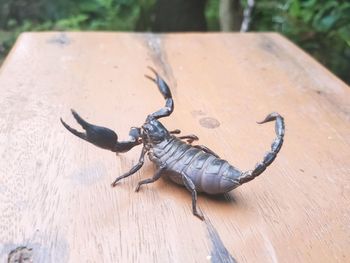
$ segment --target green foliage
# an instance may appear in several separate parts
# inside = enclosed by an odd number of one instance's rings
[[[58,1],[50,0],[0,0],[0,57],[5,54],[12,45],[17,37],[19,33],[26,31],[43,31],[54,30],[59,31],[68,30],[72,31],[79,30],[93,31],[91,30],[119,31],[150,30],[150,13],[156,0],[77,0],[73,1],[69,0],[62,0]]]
[[[218,19],[219,11],[219,1],[217,0],[208,0],[207,3],[205,15],[206,17],[208,28],[211,31],[218,31],[220,30],[219,17]]]
[[[70,1],[66,0],[56,1],[51,0],[47,1],[41,0],[37,1],[31,0],[1,0],[8,2],[4,7],[0,8],[0,14],[8,18],[0,19],[0,28],[10,30],[16,27],[22,28],[26,23],[30,23],[34,29],[40,28],[44,29],[69,30],[134,30],[136,23],[139,18],[141,9],[150,9],[156,0],[82,0]],[[26,16],[16,9],[23,1],[28,8]]]
[[[333,71],[348,83],[350,83],[350,2],[345,0],[329,0],[325,1],[317,0],[293,0],[279,1],[261,0],[256,2],[257,4],[253,20],[252,30],[261,31],[278,31],[285,35],[296,43]]]
[[[155,0],[61,0],[57,1],[51,0],[0,0],[0,56],[6,54],[20,32],[27,31],[66,30],[144,31],[151,29]],[[292,40],[350,84],[350,0],[255,0],[255,10],[253,15],[251,31],[275,31],[280,32]],[[209,30],[219,30],[219,0],[207,0],[206,16]],[[242,4],[246,4],[246,0],[241,0]]]

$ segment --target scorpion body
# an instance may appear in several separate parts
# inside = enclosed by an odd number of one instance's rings
[[[169,178],[175,183],[186,186],[186,181],[183,177],[187,178],[192,181],[196,191],[211,194],[219,194],[228,192],[239,185],[238,179],[241,173],[240,171],[235,168],[226,161],[219,158],[210,153],[205,152],[202,150],[194,147],[172,136],[169,140],[166,140],[159,145],[154,145],[153,148],[154,155],[158,157],[159,161],[165,163],[167,168]]]
[[[253,179],[262,173],[273,162],[282,146],[285,129],[283,117],[277,113],[270,113],[260,124],[275,120],[275,127],[276,137],[271,146],[271,150],[266,153],[262,161],[256,164],[253,170],[243,172],[233,166],[226,161],[222,159],[214,152],[205,146],[199,145],[192,145],[192,141],[199,140],[196,135],[176,136],[173,134],[179,134],[181,130],[168,131],[161,123],[158,119],[170,115],[174,109],[174,105],[171,93],[169,88],[165,81],[158,75],[156,71],[150,68],[155,73],[156,79],[146,75],[146,77],[156,83],[161,93],[166,101],[165,107],[147,116],[145,123],[140,128],[134,127],[130,129],[128,141],[119,142],[117,134],[113,131],[107,128],[90,124],[83,119],[72,109],[73,116],[86,132],[80,132],[72,128],[61,119],[62,124],[73,134],[99,147],[110,150],[114,152],[126,152],[135,146],[143,144],[143,146],[138,163],[129,171],[115,179],[112,184],[113,188],[120,180],[129,176],[136,172],[142,167],[146,153],[151,161],[156,164],[157,169],[153,177],[140,181],[134,191],[138,191],[142,185],[152,183],[156,181],[165,173],[173,182],[184,186],[192,193],[192,210],[193,214],[203,220],[204,218],[202,214],[198,212],[196,204],[197,198],[197,192],[202,192],[210,194],[220,194],[228,192],[237,187]]]

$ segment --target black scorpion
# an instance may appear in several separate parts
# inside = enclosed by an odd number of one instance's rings
[[[145,123],[140,128],[136,127],[131,128],[129,134],[129,140],[119,142],[117,134],[113,131],[107,128],[90,124],[83,119],[72,109],[72,113],[77,122],[81,125],[85,132],[80,132],[72,128],[61,119],[62,124],[72,133],[80,138],[89,142],[99,147],[110,150],[117,153],[126,152],[135,146],[144,144],[137,164],[124,174],[116,178],[112,184],[113,188],[122,179],[127,177],[138,171],[144,163],[144,158],[147,153],[150,160],[157,165],[157,169],[153,177],[139,182],[135,190],[137,193],[142,185],[152,183],[156,181],[164,174],[168,175],[171,180],[178,184],[183,185],[192,193],[192,208],[193,214],[204,221],[203,215],[198,212],[196,204],[197,198],[197,192],[202,192],[210,194],[219,194],[226,193],[243,184],[250,181],[262,173],[275,159],[282,146],[285,130],[283,117],[277,113],[271,113],[262,121],[258,124],[275,121],[275,127],[276,137],[271,146],[271,150],[266,153],[262,161],[256,164],[253,170],[243,172],[231,165],[225,160],[219,158],[219,156],[207,147],[200,145],[190,145],[194,141],[199,139],[196,135],[180,136],[178,137],[173,134],[179,134],[180,130],[169,131],[157,120],[161,118],[169,116],[173,111],[174,105],[170,89],[166,83],[158,74],[154,69],[150,68],[155,73],[155,78],[146,75],[146,77],[156,83],[166,102],[164,107],[157,111],[147,116]]]

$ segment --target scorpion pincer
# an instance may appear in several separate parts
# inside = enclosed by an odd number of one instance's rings
[[[151,161],[156,164],[157,169],[153,177],[140,181],[134,191],[138,191],[142,185],[152,183],[158,180],[162,175],[166,175],[177,184],[184,185],[192,194],[192,213],[203,221],[204,219],[203,215],[198,212],[196,204],[197,198],[197,192],[202,192],[210,194],[221,194],[226,193],[243,184],[250,181],[261,174],[275,159],[282,146],[285,131],[285,127],[283,117],[275,112],[268,115],[260,124],[272,121],[275,121],[275,127],[276,137],[272,143],[271,148],[265,155],[262,161],[256,164],[255,169],[248,171],[241,171],[222,159],[210,149],[202,145],[192,145],[192,141],[199,140],[196,135],[178,136],[174,134],[179,134],[180,130],[168,131],[161,123],[159,119],[170,115],[174,109],[174,104],[171,92],[167,84],[158,74],[154,69],[150,68],[155,75],[155,78],[146,75],[146,77],[154,82],[165,99],[165,106],[159,110],[147,116],[145,123],[140,127],[131,127],[129,134],[129,140],[125,141],[118,141],[118,137],[115,132],[107,128],[91,124],[84,120],[72,109],[72,113],[77,122],[81,125],[85,132],[80,132],[72,128],[61,119],[62,124],[73,134],[99,147],[110,150],[117,153],[122,152],[126,152],[135,146],[142,144],[143,145],[138,162],[131,170],[116,178],[112,184],[113,188],[122,179],[128,177],[136,172],[142,167],[146,153]]]

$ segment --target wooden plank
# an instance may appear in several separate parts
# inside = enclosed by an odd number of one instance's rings
[[[6,261],[10,252],[21,246],[26,247],[34,262],[207,262],[344,262],[349,261],[350,223],[349,207],[350,193],[349,181],[350,167],[350,91],[348,87],[302,51],[278,34],[267,33],[241,34],[167,34],[163,35],[123,33],[53,33],[23,33],[0,70],[0,212],[0,262]],[[199,196],[198,204],[207,219],[203,223],[191,214],[190,193],[165,179],[146,186],[138,193],[133,192],[137,182],[154,174],[154,167],[148,160],[138,173],[122,182],[114,189],[109,184],[119,175],[138,161],[140,148],[116,156],[110,152],[99,149],[70,135],[59,122],[61,115],[69,124],[75,124],[68,109],[73,108],[89,121],[116,130],[120,138],[127,138],[129,127],[141,125],[148,114],[163,106],[164,102],[154,85],[143,77],[149,65],[156,67],[171,86],[175,102],[175,110],[171,117],[161,120],[170,129],[180,128],[184,134],[196,133],[200,138],[200,144],[206,145],[236,166],[244,170],[251,169],[269,148],[274,137],[273,124],[259,126],[255,123],[271,111],[279,111],[285,118],[287,130],[284,145],[275,162],[260,177],[222,197]]]

